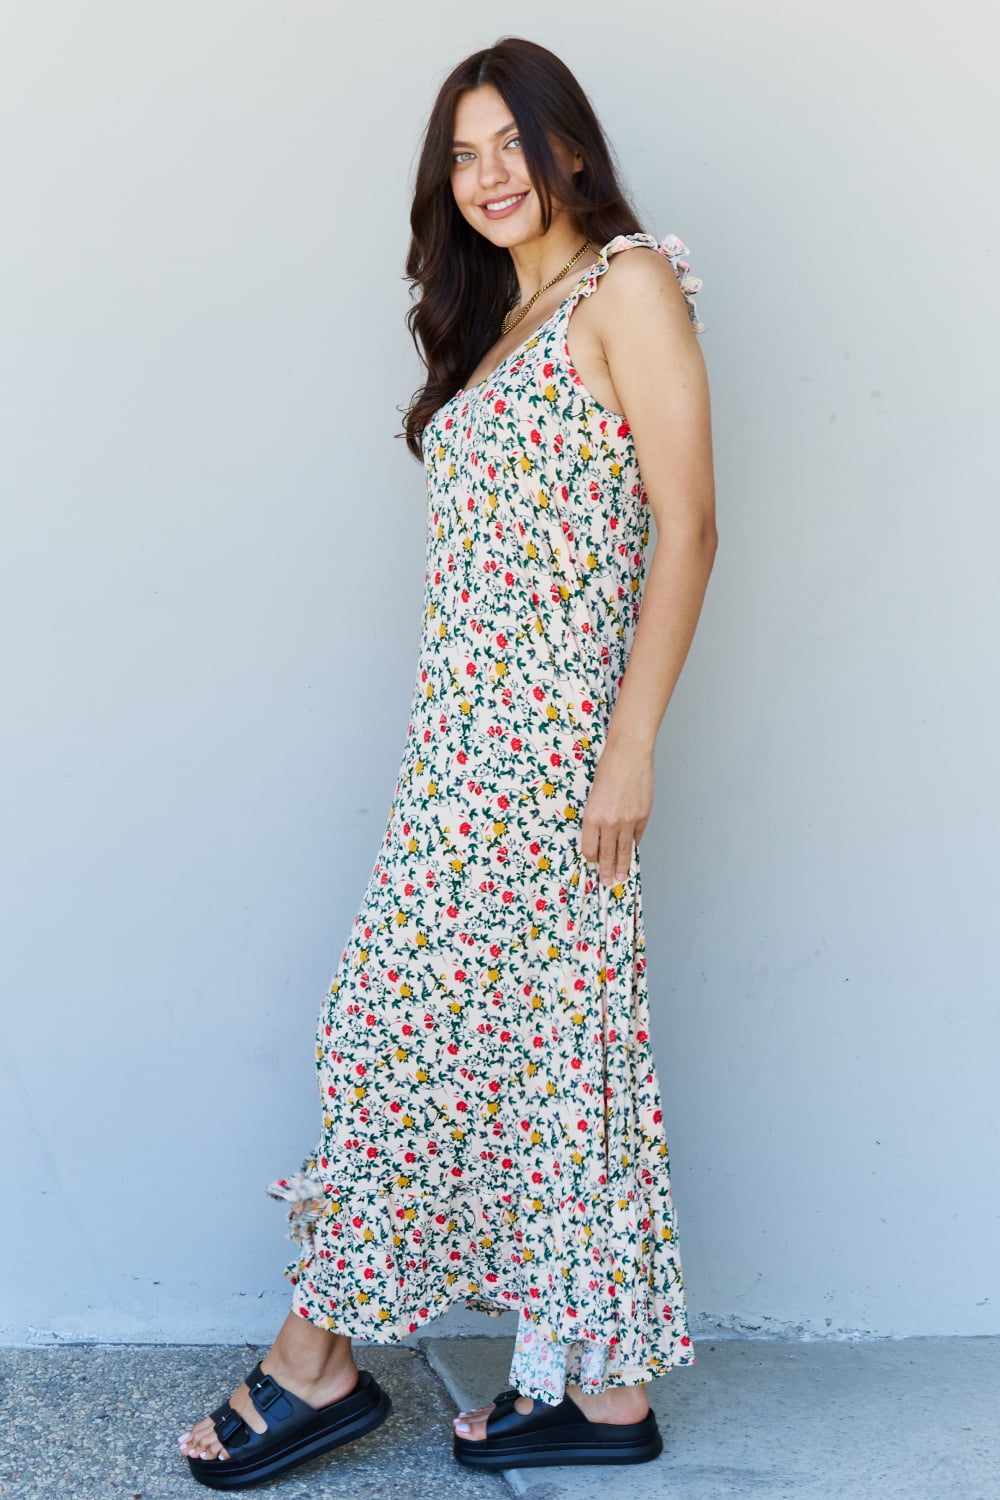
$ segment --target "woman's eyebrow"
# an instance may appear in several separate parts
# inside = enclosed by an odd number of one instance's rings
[[[512,120],[506,123],[493,133],[492,139],[495,139],[504,134],[509,130],[516,127],[516,122]],[[470,146],[470,143],[453,139],[452,146]]]

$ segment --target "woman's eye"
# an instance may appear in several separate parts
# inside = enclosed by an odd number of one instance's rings
[[[453,154],[453,163],[459,164],[462,158],[470,156],[475,153],[467,151],[461,151]],[[520,147],[520,137],[515,136],[508,139],[505,143],[505,148],[513,144]]]

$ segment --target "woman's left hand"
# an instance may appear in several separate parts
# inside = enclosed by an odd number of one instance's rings
[[[602,883],[609,886],[626,879],[631,866],[633,840],[637,846],[652,810],[654,790],[654,766],[652,753],[627,745],[606,745],[599,759],[583,814],[581,829],[581,851],[586,862],[599,865],[599,877]]]

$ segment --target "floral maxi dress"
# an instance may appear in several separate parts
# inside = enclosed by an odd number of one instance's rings
[[[437,410],[422,434],[427,486],[426,571],[420,650],[403,758],[382,844],[321,1013],[316,1037],[323,1135],[301,1170],[267,1189],[284,1201],[299,1254],[287,1269],[296,1312],[321,1326],[379,1344],[399,1342],[457,1301],[487,1312],[515,1310],[519,1317],[510,1380],[522,1394],[557,1403],[570,1380],[589,1393],[640,1382],[692,1361],[658,1084],[650,1046],[638,848],[626,880],[608,889],[580,853],[581,818],[633,639],[645,580],[649,509],[627,421],[592,398],[571,363],[566,340],[569,317],[580,296],[592,296],[614,253],[646,245],[669,257],[700,333],[692,294],[699,289],[679,239],[638,233],[614,237],[552,316],[475,388],[460,390]]]

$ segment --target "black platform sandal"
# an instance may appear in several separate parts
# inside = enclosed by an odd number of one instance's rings
[[[568,1394],[557,1406],[534,1400],[531,1411],[523,1414],[515,1409],[516,1389],[501,1391],[487,1419],[485,1437],[478,1441],[454,1434],[454,1455],[458,1462],[470,1468],[494,1470],[545,1465],[586,1465],[639,1463],[654,1459],[662,1452],[663,1444],[652,1409],[641,1422],[628,1424],[592,1423]]]
[[[370,1372],[362,1370],[353,1392],[324,1408],[313,1408],[280,1385],[257,1364],[246,1379],[252,1403],[267,1425],[267,1431],[257,1434],[226,1401],[210,1415],[219,1440],[231,1455],[226,1459],[202,1459],[188,1455],[188,1464],[196,1481],[217,1490],[242,1489],[273,1477],[298,1464],[373,1430],[392,1412],[392,1403]]]

